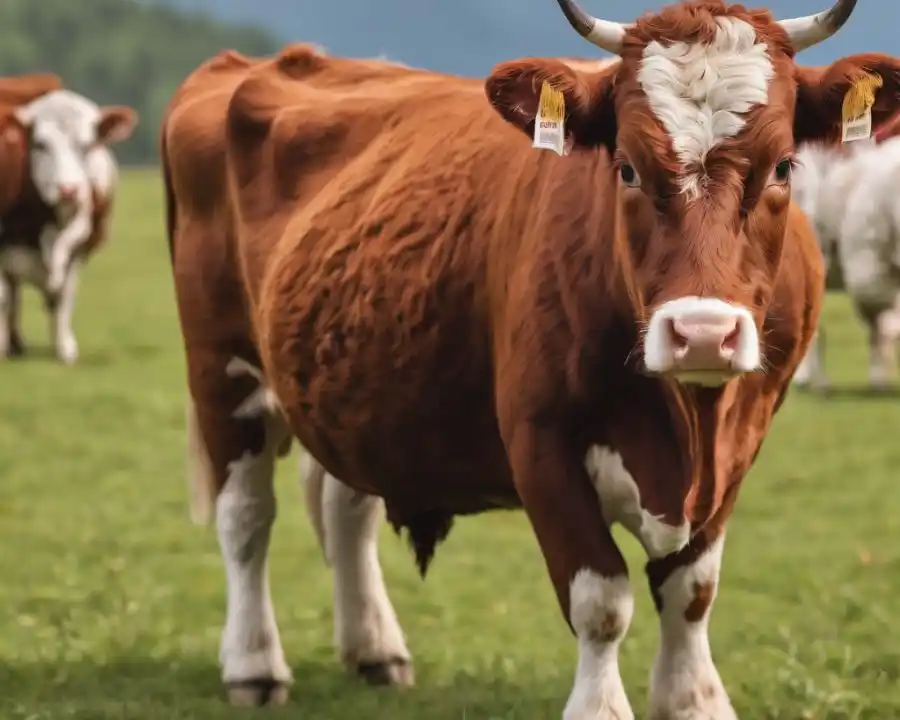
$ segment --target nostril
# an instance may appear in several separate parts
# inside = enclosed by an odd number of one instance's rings
[[[677,351],[686,349],[690,343],[687,331],[680,320],[676,319],[669,319],[667,324],[668,326],[668,332],[672,343],[673,349]]]
[[[735,350],[737,347],[741,332],[739,323],[736,321],[732,330],[725,335],[721,347],[725,350]]]

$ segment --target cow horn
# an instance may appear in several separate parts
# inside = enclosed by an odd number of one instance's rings
[[[831,9],[811,15],[784,20],[778,23],[787,34],[794,50],[798,52],[817,44],[833,35],[846,23],[857,4],[857,0],[838,0]]]
[[[603,20],[587,13],[573,0],[557,0],[558,4],[571,25],[581,36],[602,49],[617,55],[621,53],[623,39],[628,26],[620,23]]]

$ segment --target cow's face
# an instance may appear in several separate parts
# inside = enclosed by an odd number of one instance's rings
[[[499,65],[486,82],[488,98],[504,118],[532,135],[542,83],[563,93],[567,115],[567,143],[575,148],[605,146],[612,155],[618,198],[618,245],[628,256],[629,279],[635,289],[635,319],[640,325],[645,370],[687,382],[717,386],[738,375],[763,369],[766,364],[762,331],[778,274],[790,203],[795,142],[812,139],[834,142],[839,132],[842,101],[853,80],[870,70],[883,78],[872,113],[876,121],[894,111],[900,61],[881,55],[848,57],[827,68],[805,69],[794,65],[794,53],[837,30],[856,3],[842,0],[830,13],[776,24],[767,11],[751,11],[712,0],[683,3],[646,16],[628,27],[589,18],[568,0],[558,0],[572,23],[585,36],[619,55],[620,61],[593,74],[552,59],[528,59]]]
[[[91,185],[88,175],[88,165],[91,153],[101,146],[123,140],[130,135],[136,122],[136,114],[130,108],[114,107],[100,108],[84,98],[68,91],[59,91],[44,96],[17,111],[16,116],[28,140],[31,178],[41,198],[50,206],[57,207],[61,205],[85,202],[90,197]]]

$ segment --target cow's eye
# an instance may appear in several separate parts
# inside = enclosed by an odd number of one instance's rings
[[[789,183],[791,178],[794,164],[792,158],[785,158],[778,162],[773,169],[769,184],[780,185],[785,185]]]
[[[639,187],[641,183],[640,177],[634,167],[630,163],[622,162],[619,167],[619,173],[623,183],[627,186],[632,187]]]

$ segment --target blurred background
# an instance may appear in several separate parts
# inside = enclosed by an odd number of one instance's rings
[[[0,75],[47,70],[59,74],[69,87],[99,102],[130,104],[140,112],[141,124],[132,139],[118,149],[117,155],[124,164],[145,164],[156,160],[156,135],[162,111],[176,85],[192,68],[224,47],[250,54],[267,54],[288,42],[305,41],[319,43],[332,53],[360,57],[384,55],[411,65],[472,76],[486,75],[495,62],[526,55],[594,55],[600,53],[575,35],[552,0],[4,0],[0,5]],[[866,51],[896,52],[900,2],[862,1],[848,25],[835,38],[802,54],[807,64],[823,64],[845,54]],[[582,0],[586,10],[619,21],[633,21],[636,12],[660,7],[666,3],[655,0],[630,3],[607,0]],[[779,18],[822,10],[827,0],[770,0],[766,4]]]

